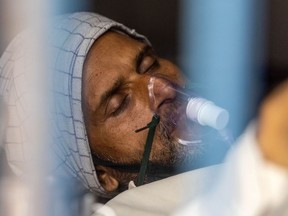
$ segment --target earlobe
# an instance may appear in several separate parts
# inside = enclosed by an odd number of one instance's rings
[[[116,179],[109,173],[107,168],[102,166],[95,166],[96,170],[99,181],[102,187],[108,192],[112,192],[118,189],[119,183],[117,179]]]

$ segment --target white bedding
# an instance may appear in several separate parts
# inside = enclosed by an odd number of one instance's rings
[[[135,188],[131,189],[120,194],[106,204],[108,206],[115,210],[117,216],[154,216],[167,215],[176,210],[177,207],[182,204],[194,197],[202,193],[205,188],[204,188],[212,178],[219,167],[219,165],[217,165],[188,172],[174,176],[158,181],[145,185]]]

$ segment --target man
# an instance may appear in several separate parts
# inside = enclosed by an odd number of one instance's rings
[[[157,57],[149,42],[144,38],[127,29],[117,29],[116,23],[110,21],[110,28],[106,28],[92,45],[85,55],[83,66],[83,72],[76,71],[82,76],[82,86],[77,86],[76,91],[81,93],[82,105],[87,135],[92,155],[97,158],[95,165],[98,178],[106,192],[127,189],[128,184],[131,180],[135,180],[140,168],[133,172],[125,167],[140,165],[144,149],[147,131],[135,133],[137,129],[141,128],[151,121],[154,112],[149,105],[148,86],[149,79],[153,76],[160,77],[179,85],[184,85],[184,80],[181,73],[175,65],[168,61]],[[174,115],[178,109],[174,100],[175,96],[172,91],[155,93],[159,99],[156,105],[160,116],[160,123],[154,138],[150,160],[151,164],[167,167],[180,165],[182,160],[187,163],[198,155],[198,149],[180,145],[174,141],[170,135],[175,129],[170,117]],[[80,13],[72,16],[89,16],[88,20],[101,17],[94,14]],[[103,24],[94,21],[89,24],[98,26]],[[106,166],[109,162],[113,166]],[[81,25],[87,25],[84,21]]]
[[[175,65],[168,61],[157,56],[147,39],[124,26],[99,15],[91,13],[75,13],[60,18],[56,23],[55,32],[56,40],[52,40],[54,52],[53,71],[53,89],[56,98],[54,114],[56,115],[53,149],[59,159],[58,164],[54,167],[63,167],[83,182],[85,186],[95,192],[104,196],[112,196],[119,190],[127,189],[129,181],[137,179],[137,173],[130,171],[129,167],[140,164],[142,158],[148,131],[146,130],[136,133],[134,131],[145,126],[152,120],[154,110],[149,105],[149,99],[147,86],[150,78],[153,76],[162,78],[180,86],[185,85],[185,79]],[[198,156],[200,146],[193,148],[181,145],[173,140],[173,135],[177,130],[171,119],[178,119],[183,113],[174,114],[180,109],[175,102],[175,94],[171,91],[157,93],[158,101],[157,108],[160,118],[160,122],[157,126],[150,157],[150,163],[165,167],[193,163],[193,159]],[[263,118],[261,115],[258,138],[261,149],[269,159],[287,167],[287,159],[282,151],[270,153],[270,142],[267,142],[266,135],[279,140],[284,134],[274,137],[273,131],[266,122],[270,114],[270,108],[268,104],[263,109]],[[9,55],[16,46],[10,46],[1,60],[1,85],[3,89],[1,93],[16,89],[16,94],[21,95],[21,89],[17,87],[17,82],[10,81],[17,78],[15,70],[20,67],[11,67],[14,63]],[[8,159],[13,169],[19,171],[19,166],[23,161],[13,157],[13,142],[6,145]],[[16,104],[22,102],[14,94],[10,96],[9,103]],[[279,144],[279,149],[288,150],[284,140],[283,144]],[[10,121],[8,128],[16,125]],[[14,111],[9,114],[11,118],[15,115]],[[8,138],[16,133],[7,133]],[[287,91],[287,84],[282,91]],[[288,97],[282,94],[281,98]],[[267,131],[272,132],[267,135]]]
[[[49,48],[53,54],[49,64],[49,69],[52,70],[53,90],[55,99],[54,122],[54,134],[53,149],[59,160],[55,167],[66,166],[67,170],[80,179],[90,189],[104,196],[114,195],[116,191],[121,191],[128,188],[128,183],[136,179],[138,174],[147,136],[148,129],[135,134],[135,130],[146,126],[151,120],[154,112],[149,105],[148,85],[149,79],[153,76],[158,76],[179,85],[184,85],[184,79],[178,68],[170,62],[157,56],[146,38],[120,24],[99,15],[91,13],[75,13],[58,18],[53,28],[49,44]],[[21,125],[21,121],[13,116],[25,115],[25,110],[19,114],[19,109],[23,109],[25,101],[21,101],[21,95],[29,73],[17,65],[20,59],[25,59],[25,35],[20,35],[7,49],[2,58],[1,65],[1,84],[3,88],[2,94],[5,94],[9,101],[8,106],[17,107],[10,112],[10,120],[8,124],[8,136],[6,146],[8,159],[12,167],[17,172],[21,172],[26,156],[22,158],[11,153],[18,151],[15,146],[26,146],[25,141],[21,143],[11,141],[17,134],[21,134],[25,126]],[[170,134],[177,130],[170,117],[174,116],[174,121],[178,118],[175,114],[178,108],[174,101],[175,97],[172,90],[165,93],[159,92],[157,108],[161,119],[156,131],[150,157],[151,164],[167,168],[181,164],[182,159],[186,163],[198,154],[197,150],[180,145],[173,141]],[[20,77],[16,75],[20,73],[28,74]],[[14,53],[20,53],[17,60]]]

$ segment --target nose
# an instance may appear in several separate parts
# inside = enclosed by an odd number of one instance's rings
[[[176,92],[174,88],[173,87],[173,83],[165,78],[161,77],[152,76],[149,80],[148,85],[149,98],[150,106],[151,110],[156,113],[160,113],[162,108],[165,104],[170,103],[175,100],[176,96]]]

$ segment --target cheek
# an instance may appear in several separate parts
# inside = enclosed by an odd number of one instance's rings
[[[114,159],[120,161],[127,160],[127,162],[134,161],[138,161],[140,156],[142,156],[145,142],[147,137],[148,129],[135,134],[135,130],[143,127],[147,125],[151,120],[152,116],[149,111],[147,113],[135,110],[134,112],[128,113],[120,118],[116,119],[116,118],[112,119],[106,124],[98,127],[98,133],[97,137],[95,136],[95,143],[97,143],[96,152],[104,156],[110,156]]]

